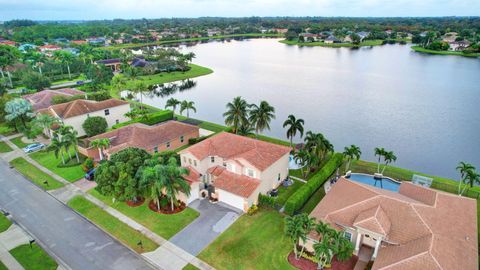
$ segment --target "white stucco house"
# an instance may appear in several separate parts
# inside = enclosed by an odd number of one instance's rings
[[[124,122],[130,120],[124,115],[130,110],[130,106],[128,102],[117,99],[111,99],[100,101],[82,100],[81,99],[61,104],[52,105],[44,109],[38,110],[38,113],[47,114],[59,119],[63,124],[71,126],[78,132],[78,136],[82,136],[86,135],[82,125],[88,117],[100,116],[106,119],[109,128],[118,123]]]
[[[288,168],[290,148],[283,146],[225,132],[222,132],[179,152],[182,166],[189,169],[190,174],[184,178],[191,183],[191,196],[185,199],[188,203],[200,197],[222,202],[246,212],[252,205],[257,203],[259,193],[264,194],[273,189],[278,187],[288,175]]]

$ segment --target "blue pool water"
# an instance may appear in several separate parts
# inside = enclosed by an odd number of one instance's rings
[[[360,174],[356,173],[352,173],[350,177],[347,179],[365,184],[366,184],[380,188],[386,189],[394,192],[398,192],[399,191],[400,183],[394,181],[388,178],[384,178],[380,180],[375,181],[373,175]]]

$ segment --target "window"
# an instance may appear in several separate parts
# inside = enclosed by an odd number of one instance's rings
[[[250,177],[254,177],[255,176],[254,172],[255,171],[251,169],[247,169],[247,175]]]
[[[119,124],[119,120],[117,119],[115,120],[116,124]]]
[[[278,181],[282,180],[281,179],[281,174],[279,172],[277,180]]]
[[[184,136],[180,136],[180,142],[183,143],[184,141]]]
[[[352,234],[349,232],[345,231],[344,233],[344,237],[350,241],[351,241],[352,237]]]
[[[157,153],[158,153],[158,146],[154,147],[154,152]]]
[[[170,142],[167,142],[166,145],[167,148],[170,148]]]
[[[192,159],[190,158],[189,157],[188,161],[191,166],[192,163]]]
[[[107,116],[111,113],[109,113],[109,109],[105,109],[104,111],[106,117]]]
[[[197,165],[197,161],[195,160],[193,160],[195,168]]]
[[[211,156],[211,163],[214,163],[215,161],[215,157],[213,156]]]

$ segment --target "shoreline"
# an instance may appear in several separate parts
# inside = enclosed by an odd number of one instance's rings
[[[289,40],[284,39],[279,41],[280,43],[292,46],[309,47],[314,47],[316,46],[334,48],[340,48],[344,47],[351,48],[368,47],[373,46],[379,46],[387,44],[391,41],[399,42],[403,41],[405,42],[409,42],[409,40],[405,39],[396,39],[394,40],[390,39],[382,40],[378,39],[374,40],[369,40],[359,43],[361,44],[345,43],[325,43],[321,41],[313,42],[298,42],[297,40],[293,40],[289,41]]]
[[[411,46],[411,48],[414,52],[416,52],[425,54],[440,55],[444,55],[461,56],[465,57],[474,58],[480,57],[480,53],[478,53],[466,54],[461,51],[438,51],[426,49],[421,47],[417,45]]]

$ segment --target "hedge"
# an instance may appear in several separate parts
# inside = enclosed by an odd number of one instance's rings
[[[164,111],[154,112],[156,113],[147,114],[146,117],[140,117],[136,119],[121,123],[112,126],[112,129],[116,129],[135,123],[142,123],[148,125],[153,125],[169,120],[173,119],[173,111],[167,110],[162,110]]]
[[[317,172],[313,175],[307,183],[300,188],[293,194],[290,197],[285,204],[285,213],[291,215],[295,214],[296,211],[300,210],[303,206],[310,198],[327,180],[343,162],[343,154],[339,153],[335,153],[329,161]]]

